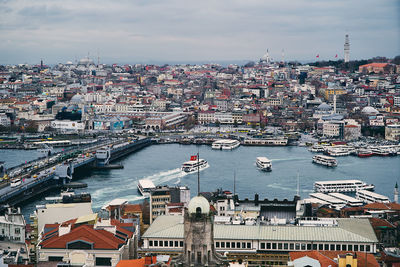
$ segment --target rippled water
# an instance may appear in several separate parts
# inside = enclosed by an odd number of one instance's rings
[[[312,154],[304,147],[240,147],[232,151],[225,151],[213,150],[208,146],[166,144],[147,147],[120,160],[125,169],[113,170],[95,170],[80,174],[77,179],[88,184],[88,188],[80,190],[92,193],[93,205],[95,210],[115,198],[125,198],[132,202],[137,202],[143,199],[137,191],[137,182],[141,179],[150,179],[157,185],[186,185],[190,187],[192,196],[197,193],[197,173],[189,174],[180,171],[181,164],[197,153],[209,162],[210,167],[200,172],[201,180],[201,191],[213,191],[219,188],[233,191],[234,172],[236,174],[236,190],[240,198],[254,198],[254,194],[258,193],[261,198],[292,199],[296,193],[297,183],[297,173],[299,173],[300,187],[300,195],[304,198],[312,191],[314,181],[324,180],[356,178],[376,185],[375,191],[393,198],[393,192],[396,181],[400,182],[400,156],[394,157],[381,157],[361,158],[350,156],[337,158],[339,167],[329,168],[311,163]],[[35,155],[30,151],[12,151],[16,155],[10,156],[9,151],[0,150],[0,157],[4,157],[8,165],[11,159],[16,164],[31,159]],[[257,156],[267,156],[272,162],[272,172],[262,172],[257,169],[255,162]],[[35,200],[23,207],[24,214],[28,214],[34,210],[35,205],[44,203],[44,197]],[[53,195],[59,194],[54,191]]]

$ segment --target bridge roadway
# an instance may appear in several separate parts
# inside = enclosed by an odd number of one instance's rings
[[[99,144],[79,150],[82,152],[74,157],[55,164],[48,161],[46,167],[42,168],[38,172],[33,175],[18,176],[18,177],[12,179],[8,185],[0,189],[0,210],[4,209],[4,205],[15,205],[32,197],[53,188],[56,188],[68,182],[72,179],[72,174],[75,169],[86,166],[95,166],[97,162],[95,151],[100,150],[107,150],[110,152],[109,161],[115,160],[151,144],[153,141],[148,138],[144,138],[137,140],[120,140],[103,143],[101,146]]]

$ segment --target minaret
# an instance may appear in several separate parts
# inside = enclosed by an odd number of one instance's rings
[[[350,49],[349,36],[348,34],[345,35],[344,52],[344,63],[349,62],[350,53]]]
[[[397,203],[398,203],[398,200],[399,194],[397,181],[395,186],[394,193],[394,202]]]

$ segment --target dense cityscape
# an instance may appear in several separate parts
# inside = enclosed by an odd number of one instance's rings
[[[268,266],[308,267],[400,267],[400,53],[399,2],[394,0],[314,1],[307,0],[191,1],[176,0],[164,1],[95,1],[0,0],[0,166],[0,266],[87,267],[96,266],[139,267]]]

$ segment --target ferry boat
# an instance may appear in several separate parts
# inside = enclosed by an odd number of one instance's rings
[[[314,191],[316,192],[327,193],[334,193],[332,192],[343,193],[347,192],[350,193],[355,192],[359,190],[368,190],[373,191],[374,189],[374,185],[372,184],[366,184],[366,183],[359,180],[333,180],[331,181],[318,181],[314,183]]]
[[[390,201],[388,197],[377,193],[365,190],[360,190],[356,192],[356,198],[368,204],[369,203],[373,203],[377,202],[384,203],[389,203]]]
[[[150,197],[150,190],[154,188],[156,188],[155,187],[154,183],[150,180],[146,179],[140,179],[138,183],[138,190],[142,195],[143,196],[147,198]]]
[[[328,147],[325,152],[330,156],[336,156],[334,157],[341,156],[347,156],[351,154],[353,149],[349,147]]]
[[[256,159],[256,163],[257,167],[261,169],[263,171],[271,171],[272,169],[272,165],[270,161],[267,157],[257,157]]]
[[[181,167],[181,170],[187,173],[191,173],[195,172],[200,171],[209,167],[209,165],[207,161],[203,159],[198,159],[200,160],[194,159],[183,163]]]
[[[314,164],[315,163],[320,164],[329,167],[336,167],[338,165],[337,162],[335,158],[323,155],[315,155],[312,159]]]
[[[212,149],[223,150],[232,150],[236,148],[240,145],[240,142],[237,140],[225,139],[221,139],[223,140],[218,140],[212,143]]]
[[[288,139],[286,138],[268,138],[258,139],[254,138],[252,139],[246,139],[243,141],[243,145],[250,146],[286,146],[288,143]]]
[[[327,146],[320,145],[318,144],[314,144],[313,146],[308,149],[311,152],[323,152],[325,151],[325,147]]]

